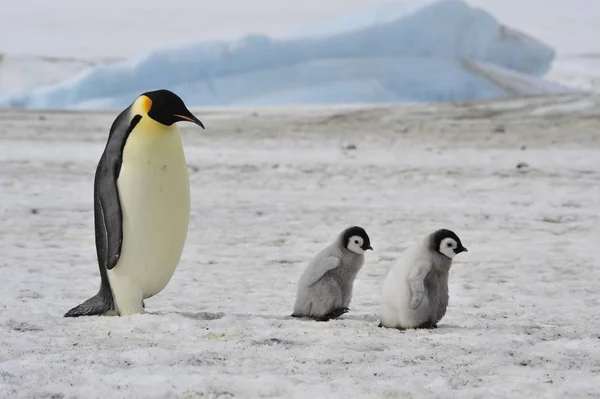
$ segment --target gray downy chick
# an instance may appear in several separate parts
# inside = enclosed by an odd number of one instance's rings
[[[304,317],[322,321],[327,321],[340,316],[349,311],[348,307],[351,301],[354,281],[358,272],[364,264],[364,252],[372,249],[370,239],[365,230],[358,226],[352,226],[341,232],[333,243],[318,253],[312,260],[299,279],[296,300],[292,317]]]
[[[383,284],[380,312],[381,322],[379,326],[383,327],[403,329],[416,328],[437,328],[437,324],[446,313],[449,299],[448,282],[448,277],[453,257],[462,252],[467,252],[460,239],[454,232],[446,229],[439,229],[427,235],[405,252],[397,264],[391,268]]]

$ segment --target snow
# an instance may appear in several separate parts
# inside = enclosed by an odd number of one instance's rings
[[[600,216],[600,99],[594,96],[571,94],[511,100],[401,106],[218,108],[195,110],[208,129],[180,125],[191,175],[192,219],[182,261],[167,289],[145,303],[150,314],[127,317],[62,318],[64,312],[96,292],[99,283],[93,238],[92,185],[94,170],[116,112],[81,112],[2,110],[0,129],[0,247],[3,288],[0,292],[0,397],[170,398],[203,397],[370,398],[393,397],[499,398],[504,397],[599,397],[600,389],[599,253]],[[457,231],[470,251],[455,260],[450,276],[450,306],[438,329],[402,332],[377,328],[379,294],[386,272],[407,246],[427,232],[443,226]],[[365,266],[358,275],[350,312],[334,322],[320,323],[290,318],[297,280],[313,255],[350,223],[365,226],[376,250],[366,256]],[[530,167],[515,167],[525,161]]]
[[[600,53],[593,55],[585,55],[568,57],[564,57],[556,61],[552,70],[546,76],[547,80],[552,80],[564,85],[586,91],[591,91],[600,92]]]
[[[324,25],[309,28],[281,39],[260,35],[248,35],[238,40],[202,42],[153,51],[145,56],[91,69],[63,82],[0,99],[0,106],[46,109],[67,108],[124,108],[141,92],[158,88],[166,88],[176,92],[191,106],[238,106],[463,100],[504,96],[508,94],[504,84],[464,67],[464,62],[487,63],[507,71],[495,75],[520,73],[521,80],[528,80],[527,91],[517,90],[516,94],[538,94],[569,91],[566,87],[556,84],[551,86],[538,77],[546,73],[554,56],[552,48],[522,33],[501,25],[487,12],[471,7],[462,1],[447,0],[434,2],[391,3],[344,16]]]

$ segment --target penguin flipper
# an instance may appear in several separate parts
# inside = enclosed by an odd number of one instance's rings
[[[102,315],[106,314],[115,310],[111,296],[107,301],[102,292],[99,293],[85,301],[79,305],[71,309],[66,313],[65,313],[64,317],[74,317],[87,316]]]
[[[338,256],[330,255],[316,260],[310,265],[307,271],[306,279],[305,283],[307,287],[313,285],[319,281],[328,271],[338,268],[341,264],[341,260]]]
[[[122,212],[117,184],[120,173],[122,161],[122,152],[128,136],[140,120],[140,115],[134,116],[128,126],[124,124],[123,119],[126,114],[124,111],[117,119],[111,128],[108,142],[97,169],[95,181],[95,195],[100,216],[97,220],[98,228],[105,230],[99,235],[104,237],[103,241],[96,244],[105,245],[106,256],[104,262],[106,269],[110,270],[115,267],[120,257],[123,239],[122,218]],[[127,126],[125,131],[124,126]]]
[[[122,227],[122,215],[116,183],[116,181],[112,184],[108,183],[104,190],[100,192],[99,198],[103,227],[105,231],[106,243],[106,256],[105,267],[109,270],[113,269],[116,265],[120,257],[122,245],[123,232]]]

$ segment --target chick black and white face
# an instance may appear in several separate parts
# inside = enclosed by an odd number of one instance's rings
[[[362,227],[354,226],[344,231],[343,241],[347,249],[357,254],[363,254],[367,250],[374,250],[371,246],[370,239],[366,232]]]
[[[440,253],[451,259],[452,259],[458,254],[462,252],[468,252],[466,248],[462,244],[460,239],[454,232],[445,229],[441,229],[434,233],[434,242],[438,242],[437,249]]]
[[[349,250],[358,254],[363,254],[365,250],[362,248],[364,244],[364,241],[362,237],[358,236],[351,236],[348,243],[347,247]]]
[[[444,238],[440,243],[439,252],[440,252],[446,256],[451,259],[455,257],[457,253],[456,251],[455,251],[458,246],[458,244],[454,239],[450,238]]]

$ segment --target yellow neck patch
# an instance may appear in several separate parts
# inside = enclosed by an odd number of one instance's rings
[[[152,106],[152,100],[148,97],[144,95],[142,95],[138,97],[134,103],[132,108],[133,114],[138,114],[144,116],[148,115],[148,113],[150,110]]]

